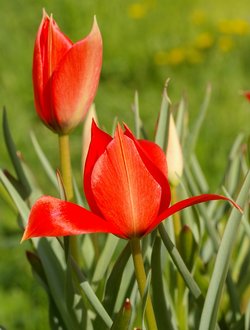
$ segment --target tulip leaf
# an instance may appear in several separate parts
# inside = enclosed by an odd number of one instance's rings
[[[184,99],[185,98],[182,98],[178,107],[177,114],[175,122],[176,124],[176,128],[180,141],[183,141],[184,136],[184,123],[185,117],[186,103]]]
[[[28,207],[10,182],[7,178],[2,170],[0,168],[0,179],[13,200],[20,214],[23,221],[23,222],[24,227],[28,218],[29,213],[29,209]]]
[[[108,235],[106,240],[105,245],[96,265],[94,273],[92,280],[93,283],[100,281],[104,276],[110,264],[110,262],[114,253],[119,240],[116,236],[115,236],[111,234],[109,235]]]
[[[32,132],[31,131],[30,135],[32,143],[34,147],[36,153],[45,171],[45,172],[53,185],[57,188],[58,188],[58,184],[55,171],[52,167],[41,147],[39,144],[37,139],[34,133]]]
[[[202,170],[195,154],[192,154],[191,158],[190,159],[190,167],[193,173],[195,173],[195,178],[197,182],[199,189],[202,193],[207,193],[209,189],[209,187],[204,174]]]
[[[231,213],[226,226],[222,239],[218,252],[214,268],[210,282],[203,309],[201,317],[199,329],[201,330],[212,329],[215,327],[220,302],[224,285],[227,275],[229,267],[230,259],[236,236],[240,224],[240,220],[242,216],[238,210],[234,208]],[[243,207],[248,197],[250,186],[250,171],[246,177],[236,201],[239,206]]]
[[[205,96],[204,100],[201,106],[200,111],[198,115],[195,123],[191,130],[192,133],[190,134],[187,142],[186,155],[187,159],[193,152],[194,151],[201,127],[204,121],[208,107],[210,101],[211,93],[211,85],[209,84],[206,89]]]
[[[143,324],[142,328],[145,329],[144,322],[146,310],[146,306],[149,296],[150,287],[151,281],[151,270],[150,270],[147,275],[146,283],[142,299],[142,324]]]
[[[69,329],[77,329],[77,323],[76,316],[74,315],[72,310],[67,308],[66,302],[65,289],[65,272],[62,267],[57,257],[53,251],[51,247],[50,242],[45,237],[39,240],[37,247],[38,254],[43,266],[44,272],[45,272],[49,288],[49,291],[53,298],[53,300],[59,312],[62,319]]]
[[[169,306],[167,305],[166,296],[164,292],[163,275],[163,271],[161,261],[161,240],[159,236],[156,236],[153,247],[151,259],[152,277],[153,301],[154,310],[158,328],[163,329],[165,328],[170,330],[174,330],[174,327],[171,321],[173,318],[173,316]]]
[[[82,272],[74,261],[73,259],[71,260],[72,264],[72,268],[73,268],[78,279],[77,282],[78,283],[81,290],[81,294],[84,300],[86,297],[88,301],[94,309],[97,314],[102,320],[106,326],[111,327],[113,322],[106,310],[96,295],[89,283],[84,276]]]
[[[17,151],[12,137],[9,128],[6,110],[4,107],[3,112],[3,130],[5,143],[7,147],[8,152],[15,170],[17,176],[22,186],[23,197],[26,198],[29,196],[31,190],[26,177],[20,161],[20,160],[17,155]]]
[[[10,209],[14,211],[15,212],[16,212],[16,208],[15,204],[9,194],[1,181],[0,182],[0,195],[2,199],[3,199],[5,203],[9,205]]]
[[[108,278],[106,283],[104,299],[103,304],[107,311],[111,314],[114,310],[115,305],[120,287],[125,267],[131,255],[131,253],[130,244],[128,243],[124,248],[119,256],[116,261]]]
[[[138,93],[136,90],[135,94],[133,107],[132,108],[134,112],[135,129],[135,135],[138,140],[140,137],[141,124],[139,108],[139,98]]]
[[[38,255],[33,252],[27,250],[26,255],[28,260],[32,268],[33,274],[39,281],[47,293],[49,302],[49,320],[51,329],[56,330],[58,330],[66,327],[63,320],[50,292],[45,272],[44,271],[42,263]]]
[[[157,127],[155,138],[155,143],[159,145],[163,150],[165,150],[167,145],[168,132],[169,122],[170,113],[169,109],[170,101],[167,94],[167,88],[169,80],[167,80],[166,84],[163,91],[162,101],[161,106]]]
[[[203,301],[203,297],[200,289],[194,279],[192,275],[189,271],[183,260],[180,255],[177,249],[171,240],[167,232],[164,227],[163,223],[161,223],[158,227],[159,232],[163,242],[171,257],[175,265],[179,271],[183,278],[190,291],[194,297],[197,301]]]
[[[204,204],[198,204],[194,207],[198,209],[204,220],[205,226],[208,233],[212,241],[215,252],[216,250],[217,252],[220,241],[220,238],[218,233],[213,224],[213,223],[210,218],[208,213],[207,208]],[[198,188],[193,179],[188,165],[186,165],[185,168],[185,176],[187,179],[191,192],[192,195],[199,195],[200,193]]]

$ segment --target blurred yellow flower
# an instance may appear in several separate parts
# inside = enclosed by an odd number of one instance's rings
[[[234,46],[234,42],[232,38],[227,36],[221,36],[218,41],[219,49],[223,52],[229,52]]]
[[[196,38],[194,42],[194,46],[199,49],[207,49],[212,47],[214,43],[214,38],[212,34],[208,32],[204,32],[204,33],[199,34]]]
[[[219,32],[223,33],[224,34],[243,35],[249,34],[250,30],[250,25],[248,21],[240,19],[235,19],[233,20],[224,20],[219,22],[218,25]]]
[[[184,62],[186,57],[185,49],[181,47],[177,47],[175,48],[174,48],[169,51],[168,51],[166,59],[167,59],[167,64],[174,65],[178,65]]]
[[[171,65],[176,66],[184,63],[185,62],[192,64],[197,64],[203,62],[204,58],[203,54],[198,50],[192,47],[177,47],[167,51],[159,51],[155,53],[154,57],[154,61],[156,65],[162,66],[167,65]]]
[[[133,19],[140,19],[146,16],[146,15],[148,11],[148,7],[146,3],[133,3],[135,4],[131,4],[128,8],[128,16]]]
[[[204,11],[200,10],[196,10],[191,13],[191,22],[195,25],[199,25],[203,24],[206,20],[206,15]]]

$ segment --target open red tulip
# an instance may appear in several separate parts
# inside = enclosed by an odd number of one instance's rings
[[[33,237],[46,236],[60,236],[100,232],[111,233],[125,239],[129,239],[133,237],[141,237],[152,231],[160,222],[174,213],[188,206],[211,200],[229,199],[223,196],[212,194],[205,194],[183,200],[170,207],[171,195],[167,175],[166,156],[159,146],[152,142],[144,140],[137,140],[126,125],[124,132],[119,125],[113,138],[98,128],[93,121],[92,128],[92,136],[84,173],[84,184],[85,194],[91,211],[72,203],[48,196],[41,197],[32,207],[27,226],[23,236],[23,240]],[[234,202],[230,200],[235,207],[239,208]]]
[[[87,37],[73,44],[60,30],[55,21],[44,12],[43,18],[38,31],[34,47],[33,68],[33,85],[36,111],[46,126],[57,133],[63,134],[67,134],[83,120],[88,109],[93,101],[98,86],[102,62],[102,38],[95,18],[92,29]]]

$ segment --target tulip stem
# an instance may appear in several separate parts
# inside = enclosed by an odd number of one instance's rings
[[[72,200],[74,195],[73,192],[73,185],[71,167],[70,147],[69,142],[69,135],[59,135],[59,144],[60,162],[60,166],[62,178],[63,183],[67,200],[70,201]],[[75,236],[70,236],[69,239],[69,248],[70,253],[76,262],[80,261],[79,260],[78,246],[77,237]]]
[[[179,238],[181,230],[181,221],[180,217],[179,212],[177,212],[173,214],[173,223],[175,236],[176,244],[177,248],[179,248]],[[172,202],[174,205],[177,201],[177,196],[176,187],[171,187]]]
[[[65,190],[67,200],[69,201],[73,199],[73,191],[72,176],[71,167],[70,152],[69,139],[69,135],[59,135],[59,142],[60,162],[60,166],[63,183]]]
[[[136,277],[141,298],[143,298],[146,285],[146,276],[141,250],[140,242],[139,238],[135,237],[131,239],[130,238],[130,243],[133,259],[135,271],[135,275]],[[148,325],[148,329],[151,330],[156,330],[157,326],[154,313],[152,304],[150,296],[148,295],[146,303],[146,317]]]

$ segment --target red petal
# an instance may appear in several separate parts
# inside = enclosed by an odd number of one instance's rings
[[[206,202],[212,200],[226,200],[233,204],[233,206],[237,208],[240,212],[242,212],[241,208],[233,201],[227,197],[215,194],[205,194],[201,195],[192,197],[189,198],[176,203],[168,208],[168,209],[160,214],[156,220],[151,226],[147,233],[153,230],[159,223],[173,214],[187,207],[204,202]]]
[[[51,107],[51,93],[50,86],[46,86],[48,81],[51,77],[53,72],[62,58],[68,50],[72,46],[72,42],[60,31],[55,21],[44,12],[43,18],[38,31],[34,47],[33,68],[33,81],[35,100],[36,109],[39,115],[46,125],[50,126],[53,122],[53,110]],[[46,87],[47,91],[44,91]]]
[[[86,198],[88,202],[89,206],[94,213],[101,215],[101,213],[97,205],[94,197],[92,192],[91,183],[91,177],[94,165],[99,157],[103,154],[106,149],[107,145],[112,141],[112,137],[106,133],[99,129],[93,119],[92,126],[91,137],[91,141],[85,165],[84,174],[84,182],[83,184]]]
[[[115,225],[123,232],[126,237],[139,236],[143,235],[146,231],[151,222],[155,219],[158,213],[161,197],[161,187],[147,169],[138,152],[133,141],[128,137],[124,135],[119,125],[113,140],[108,145],[105,152],[97,161],[93,169],[91,184],[92,190],[97,204],[102,213],[104,218]]]
[[[133,140],[142,159],[145,165],[149,171],[155,179],[161,186],[162,190],[162,198],[161,202],[160,211],[161,212],[166,209],[169,205],[171,200],[171,193],[169,183],[167,179],[167,166],[166,155],[158,145],[152,142],[145,140],[137,140],[127,126],[125,125],[126,130],[125,135],[129,136]]]
[[[56,236],[64,236],[98,232],[111,233],[119,236],[123,236],[116,228],[101,218],[89,211],[75,204],[52,197],[48,196],[44,196],[37,200],[32,209],[28,220],[28,224],[23,235],[22,241],[33,237]]]
[[[52,80],[52,88],[53,104],[57,121],[60,123],[63,133],[66,133],[77,125],[81,121],[82,121],[94,98],[98,86],[102,62],[102,38],[96,21],[95,20],[92,29],[92,30],[86,38],[74,44],[63,58],[53,75]]]
[[[243,92],[243,94],[250,103],[250,91],[245,91],[247,92]]]

